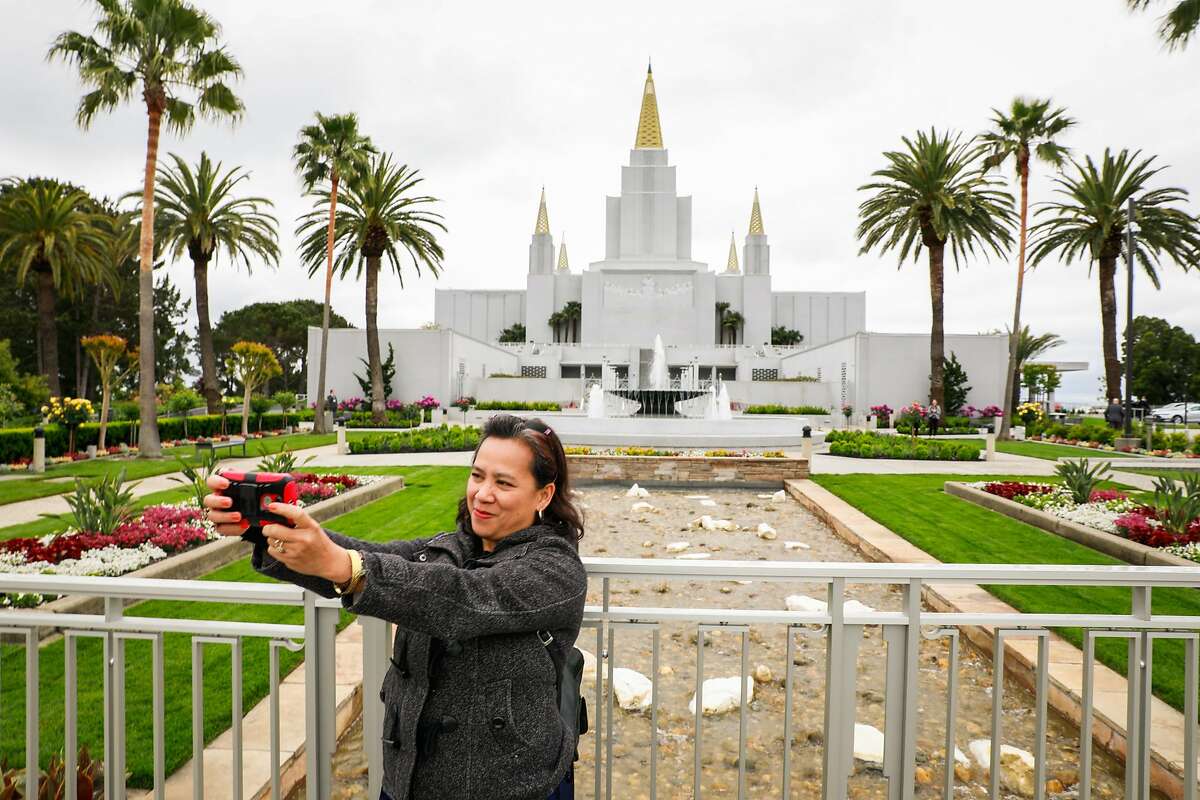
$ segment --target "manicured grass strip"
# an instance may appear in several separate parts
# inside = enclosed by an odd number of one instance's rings
[[[52,466],[44,474],[0,481],[0,505],[73,491],[74,482],[70,480],[59,482],[47,479],[82,477],[86,479],[106,475],[115,475],[124,467],[129,481],[177,472],[180,468],[174,457],[193,458],[196,452],[194,444],[164,449],[164,457],[160,459],[122,458],[108,457]],[[304,433],[250,440],[246,447],[247,458],[257,458],[261,452],[272,454],[280,452],[285,444],[293,451],[333,444],[336,440],[336,434],[310,434]],[[222,458],[241,458],[240,448],[235,451],[224,450],[218,451]],[[366,433],[348,432],[348,439],[362,438]]]
[[[1192,475],[1200,475],[1200,470],[1193,469],[1189,470],[1145,467],[1129,468],[1122,466],[1120,469],[1127,472],[1132,472],[1147,475],[1153,477],[1158,477],[1163,476],[1172,478],[1174,480],[1182,480],[1185,476]]]
[[[386,474],[404,474],[407,488],[331,521],[329,528],[364,539],[388,540],[429,535],[453,528],[457,500],[463,493],[468,469],[460,467],[387,468]],[[153,781],[150,652],[148,643],[128,643],[127,648],[127,748],[131,787],[149,788]],[[166,696],[166,769],[168,775],[191,757],[191,637],[170,635],[164,637]],[[216,595],[211,602],[147,601],[126,610],[129,616],[206,619],[284,624],[303,624],[303,609],[289,606],[251,606],[222,603]],[[24,765],[24,648],[5,645],[0,656],[0,753],[12,768]],[[64,738],[64,647],[61,641],[40,648],[40,724],[42,762],[62,750]],[[103,707],[101,640],[82,639],[78,642],[79,694],[79,740],[95,755],[103,752],[102,720],[96,711]],[[231,725],[231,665],[228,647],[204,646],[205,740],[210,742]],[[268,641],[248,638],[243,640],[243,712],[247,712],[268,693]],[[266,582],[244,561],[227,565],[200,580]],[[281,651],[281,676],[296,666],[304,654]],[[350,615],[342,614],[341,625],[349,624]]]
[[[1104,450],[1100,450],[1084,447],[1029,441],[997,440],[996,445],[996,450],[1003,453],[1052,460],[1056,460],[1061,457],[1078,458],[1098,457],[1109,458],[1139,458],[1134,454]]]
[[[1024,478],[936,475],[815,475],[811,479],[934,557],[946,563],[1049,564],[1125,564],[1086,547],[944,493],[941,488],[946,480],[1029,480]],[[1129,614],[1132,593],[1128,588],[1075,586],[1021,586],[985,586],[990,593],[1024,613],[1093,614]],[[1177,709],[1183,710],[1184,642],[1164,639],[1155,644],[1153,681],[1154,693]],[[1152,590],[1153,613],[1167,615],[1200,616],[1200,591],[1163,588]],[[1115,639],[1101,639],[1096,642],[1097,659],[1123,675],[1126,663],[1125,644]],[[1082,640],[1081,629],[1068,628],[1055,631],[1078,647]]]

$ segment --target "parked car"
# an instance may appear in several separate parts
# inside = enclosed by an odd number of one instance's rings
[[[1157,421],[1179,423],[1183,422],[1186,417],[1189,422],[1194,420],[1200,423],[1200,402],[1188,403],[1181,402],[1168,404],[1151,410],[1151,418]]]

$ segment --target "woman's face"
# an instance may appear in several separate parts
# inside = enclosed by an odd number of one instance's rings
[[[537,512],[548,504],[554,493],[555,485],[551,483],[539,488],[532,472],[533,453],[520,440],[489,437],[479,446],[467,485],[466,500],[473,530],[482,541],[484,551],[491,552],[496,543],[509,535],[530,526],[536,518]]]

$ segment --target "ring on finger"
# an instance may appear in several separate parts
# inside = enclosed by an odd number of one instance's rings
[[[286,552],[284,543],[281,539],[275,538],[272,544],[274,548],[277,552],[282,553]]]

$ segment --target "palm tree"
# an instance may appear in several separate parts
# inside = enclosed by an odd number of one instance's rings
[[[722,319],[722,329],[730,331],[730,344],[736,345],[738,341],[738,334],[744,323],[744,318],[742,314],[736,311],[726,311]]]
[[[160,130],[165,115],[168,127],[182,134],[191,128],[198,113],[208,118],[238,120],[245,108],[226,82],[241,75],[241,67],[219,42],[220,26],[207,14],[182,0],[95,0],[100,15],[93,36],[70,30],[59,35],[47,55],[74,64],[84,85],[91,89],[81,98],[76,115],[77,123],[86,130],[99,112],[110,111],[139,95],[146,106],[148,121],[139,252],[139,397],[141,408],[139,455],[150,457],[161,456],[155,404],[155,367],[153,305],[154,218],[153,198]]]
[[[1055,253],[1069,265],[1077,259],[1098,264],[1103,349],[1107,398],[1121,397],[1121,371],[1116,342],[1116,307],[1115,278],[1118,260],[1125,251],[1125,234],[1128,224],[1128,201],[1135,198],[1135,257],[1155,288],[1160,288],[1157,268],[1164,255],[1186,269],[1200,266],[1200,221],[1174,205],[1183,203],[1189,195],[1185,189],[1174,187],[1148,190],[1147,185],[1164,168],[1153,166],[1155,157],[1140,158],[1140,151],[1121,150],[1116,156],[1106,148],[1099,167],[1089,156],[1083,164],[1072,162],[1077,174],[1055,178],[1056,192],[1067,200],[1042,204],[1034,215],[1045,218],[1033,226],[1032,265]]]
[[[569,332],[568,340],[575,343],[579,343],[579,325],[582,315],[582,307],[580,301],[568,301],[563,307],[564,320],[568,326]]]
[[[329,209],[325,251],[326,264],[321,347],[319,362],[317,395],[318,403],[325,397],[326,387],[328,339],[330,326],[335,221],[340,181],[361,172],[369,166],[370,156],[377,152],[368,138],[359,133],[357,116],[353,113],[327,116],[316,111],[317,123],[300,129],[300,140],[292,151],[295,168],[301,176],[307,193],[328,182]],[[318,410],[314,426],[317,432],[325,432],[325,415]]]
[[[112,274],[105,259],[109,233],[106,218],[100,213],[94,201],[82,190],[53,180],[31,179],[24,181],[6,180],[0,190],[0,268],[14,268],[16,286],[31,280],[35,283],[38,323],[39,367],[53,396],[61,396],[56,307],[59,296],[78,298],[86,287],[107,279],[112,284]]]
[[[1161,18],[1159,35],[1170,49],[1185,47],[1200,24],[1200,0],[1180,0]],[[1130,9],[1135,11],[1145,9],[1151,4],[1151,0],[1127,0]]]
[[[263,197],[236,197],[237,186],[249,178],[249,173],[237,166],[223,172],[221,163],[211,161],[203,151],[195,172],[178,154],[169,154],[174,166],[159,167],[155,201],[157,205],[156,236],[163,251],[178,261],[186,251],[193,264],[203,392],[209,414],[219,414],[222,409],[221,393],[218,385],[208,299],[207,282],[209,264],[223,253],[236,265],[239,260],[251,271],[251,256],[273,265],[278,265],[279,255],[275,218],[263,210],[273,204]]]
[[[939,134],[932,128],[928,134],[919,131],[914,139],[904,138],[905,151],[883,153],[890,165],[873,173],[878,180],[858,188],[876,193],[859,206],[858,238],[863,241],[860,254],[898,249],[900,266],[909,256],[918,259],[923,246],[928,252],[932,321],[930,343],[930,397],[944,406],[944,334],[943,325],[944,253],[948,245],[956,267],[979,250],[1002,256],[1012,244],[1013,197],[1001,188],[1002,182],[986,174],[982,162],[988,146],[973,140],[963,142],[959,134]]]
[[[1016,173],[1020,184],[1019,240],[1016,291],[1011,332],[1022,331],[1020,317],[1025,269],[1028,227],[1028,186],[1031,156],[1060,169],[1069,150],[1055,143],[1054,138],[1076,122],[1061,108],[1051,110],[1051,101],[1036,99],[1031,101],[1018,97],[1013,100],[1007,113],[994,108],[993,129],[980,137],[992,150],[985,163],[988,168],[998,168],[1010,155],[1014,157]],[[1015,402],[1009,403],[1015,396],[1014,387],[1019,384],[1019,367],[1017,361],[1017,336],[1010,333],[1008,365],[1001,428],[997,433],[1002,439],[1007,437]]]
[[[565,322],[565,317],[563,311],[559,310],[552,313],[547,320],[548,325],[552,328],[552,335],[554,343],[560,343],[560,329]]]
[[[1019,388],[1021,371],[1025,364],[1041,356],[1051,349],[1061,346],[1065,341],[1057,334],[1049,332],[1034,336],[1028,325],[1023,325],[1016,338],[1017,342],[1015,373],[1012,377],[1009,387],[1011,394],[1012,409],[1019,403]]]
[[[375,420],[384,420],[386,398],[384,394],[377,321],[379,272],[384,257],[400,278],[403,288],[402,251],[406,252],[419,276],[423,264],[437,277],[444,256],[434,230],[446,231],[441,215],[427,209],[437,198],[411,193],[423,180],[415,169],[394,162],[389,154],[373,157],[368,171],[346,177],[346,191],[335,221],[333,240],[340,250],[335,259],[343,277],[356,265],[356,277],[366,271],[366,325],[368,360],[372,387],[372,410]],[[330,203],[330,191],[316,191],[317,200],[313,211],[303,217],[297,233],[303,237],[301,248],[303,261],[309,265],[310,276],[318,270],[326,252],[325,209]]]
[[[730,307],[730,303],[726,302],[715,302],[716,322],[716,326],[718,333],[719,344],[724,344],[724,334],[723,321],[726,313]]]

